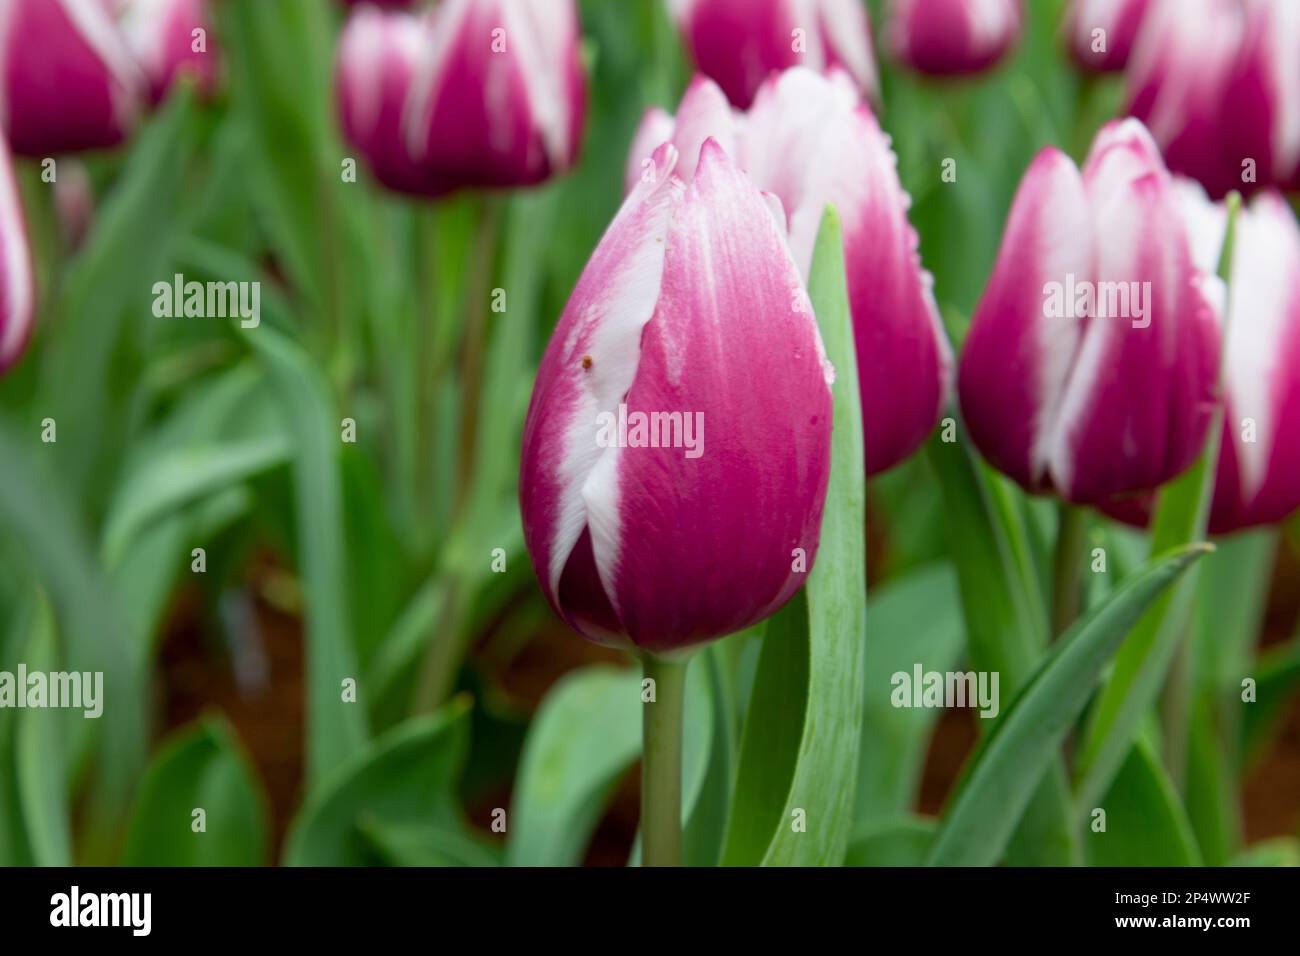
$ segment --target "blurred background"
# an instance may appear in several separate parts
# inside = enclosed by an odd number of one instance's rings
[[[209,90],[182,79],[119,147],[59,157],[53,183],[37,158],[14,159],[33,254],[39,305],[30,347],[0,381],[0,666],[104,671],[104,715],[0,710],[0,863],[627,864],[637,838],[640,730],[630,658],[573,635],[546,606],[523,547],[516,491],[520,429],[541,351],[589,255],[620,204],[629,144],[647,106],[675,109],[693,69],[662,0],[584,0],[579,5],[588,101],[580,152],[572,170],[530,190],[464,190],[434,199],[403,196],[380,186],[343,139],[336,102],[336,44],[350,8],[323,0],[219,0],[207,6],[219,78]],[[926,79],[880,59],[881,124],[890,136],[945,324],[959,341],[990,272],[1015,187],[1037,149],[1055,143],[1080,160],[1099,124],[1123,109],[1124,77],[1081,74],[1064,52],[1062,0],[1033,0],[1018,44],[998,68],[960,82]],[[1207,774],[1219,783],[1210,808],[1191,795],[1187,818],[1209,863],[1300,829],[1300,522],[1231,536],[1200,579],[1198,628],[1249,655],[1262,690],[1247,727],[1231,727]],[[868,640],[887,627],[917,659],[952,668],[964,661],[961,605],[950,560],[953,532],[930,456],[918,455],[868,485]],[[896,780],[890,814],[938,815],[978,734],[971,710],[917,713],[903,731],[868,703],[863,751],[893,732],[907,743],[899,767],[861,771]],[[738,725],[759,649],[741,634],[709,649],[708,666],[733,676],[729,712],[706,690],[688,700],[688,805],[702,807],[687,847],[696,862],[716,860],[731,781],[715,782],[700,726]],[[260,281],[261,322],[156,316],[153,287],[179,273],[192,280]],[[1137,566],[1143,536],[1098,519],[1088,533]],[[1050,534],[1051,506],[1026,499],[1029,529]],[[855,826],[869,827],[877,810],[860,793]],[[193,840],[193,807],[204,807],[209,840]],[[940,181],[944,159],[956,159],[957,183]],[[877,38],[884,12],[869,3]]]

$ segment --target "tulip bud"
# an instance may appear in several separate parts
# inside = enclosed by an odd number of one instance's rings
[[[682,100],[675,122],[663,111],[648,113],[634,141],[627,172],[630,190],[648,162],[648,149],[670,139],[684,158],[678,164],[679,175],[689,180],[693,167],[684,162],[710,134],[723,143],[739,143],[738,157],[757,187],[775,195],[789,214],[790,244],[801,273],[807,277],[819,223],[827,204],[835,206],[842,222],[849,299],[855,332],[868,474],[882,473],[915,450],[933,428],[948,397],[953,359],[932,293],[932,279],[920,265],[917,234],[907,221],[908,198],[899,181],[894,153],[868,107],[860,101],[851,78],[836,69],[827,77],[801,67],[773,75],[759,90],[748,116],[732,114],[720,89],[712,81],[697,76]]]
[[[920,72],[933,75],[956,75],[978,73],[990,68],[1007,53],[1019,37],[1022,15],[1020,0],[892,0],[886,30],[886,39],[893,57]]]
[[[1285,200],[1276,191],[1263,192],[1239,212],[1235,226],[1224,374],[1225,416],[1208,529],[1215,535],[1278,522],[1300,507],[1300,445],[1293,438],[1300,426],[1300,226]],[[1223,203],[1212,203],[1197,183],[1183,179],[1176,184],[1182,211],[1191,234],[1193,253],[1198,264],[1207,271],[1216,268],[1226,231],[1227,211]],[[1144,525],[1149,519],[1154,501],[1148,496],[1109,503],[1104,510],[1130,523]]]
[[[210,96],[216,91],[218,76],[218,53],[214,34],[210,31],[204,0],[132,0],[126,10],[122,25],[129,45],[148,81],[150,98],[155,105],[161,102],[177,74],[186,70],[195,77],[201,95]]]
[[[572,0],[446,0],[432,11],[432,34],[419,64],[405,118],[411,151],[424,168],[433,194],[465,187],[521,186],[539,183],[571,166],[578,152],[585,108],[585,82],[580,62],[577,10]]]
[[[1300,72],[1296,67],[1300,49],[1300,2],[1259,3],[1249,8],[1243,39],[1226,93],[1220,135],[1226,162],[1225,175],[1237,177],[1232,187],[1247,194],[1269,184],[1293,188],[1300,184]]]
[[[0,374],[12,366],[19,358],[29,338],[34,320],[35,282],[26,226],[8,148],[0,137]]]
[[[437,191],[422,168],[411,154],[403,121],[411,84],[421,52],[431,41],[427,21],[408,14],[384,12],[376,8],[362,7],[350,16],[340,37],[335,70],[336,95],[344,138],[363,155],[376,178],[388,188],[418,195]]]
[[[700,71],[719,84],[731,102],[741,109],[749,108],[759,87],[771,72],[801,65],[820,71],[836,66],[848,72],[865,93],[875,99],[879,89],[869,21],[860,0],[670,0],[670,10]]]
[[[829,472],[832,376],[802,281],[768,203],[716,142],[706,139],[691,183],[674,174],[679,152],[669,143],[655,151],[653,172],[637,183],[592,255],[543,355],[524,430],[520,481],[524,536],[541,586],[552,606],[574,629],[594,640],[665,652],[732,633],[775,613],[800,587],[815,556]]]
[[[1213,406],[1218,356],[1218,333],[1210,302],[1218,282],[1196,268],[1173,184],[1148,133],[1135,119],[1110,123],[1099,133],[1083,171],[1057,149],[1044,149],[1030,166],[1016,194],[992,277],[975,313],[959,363],[960,402],[972,439],[992,464],[1032,492],[1055,491],[1072,502],[1093,503],[1157,487],[1188,467],[1202,449]]]
[[[0,97],[9,143],[15,153],[36,157],[118,145],[133,126],[146,85],[102,0],[7,0],[0,4]]]
[[[1237,0],[1154,0],[1135,41],[1128,67],[1128,113],[1143,121],[1162,150],[1169,170],[1196,178],[1216,198],[1241,185],[1241,168],[1233,163],[1224,140],[1225,91],[1233,73],[1244,30],[1244,6]],[[1228,104],[1228,110],[1249,109],[1244,104]]]
[[[1150,0],[1074,0],[1068,15],[1066,28],[1068,48],[1074,61],[1081,69],[1100,73],[1120,71],[1125,68]]]

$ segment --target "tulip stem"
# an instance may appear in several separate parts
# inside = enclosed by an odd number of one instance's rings
[[[644,677],[653,681],[653,694],[648,693],[643,683],[643,738],[641,827],[643,844],[643,865],[648,866],[680,866],[682,854],[681,804],[682,744],[685,680],[689,659],[670,660],[647,653],[643,657]]]
[[[1081,605],[1081,580],[1085,549],[1086,513],[1083,509],[1062,501],[1058,506],[1058,528],[1053,567],[1052,636],[1061,636],[1078,618]]]

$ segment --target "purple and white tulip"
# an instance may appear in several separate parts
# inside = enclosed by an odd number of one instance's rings
[[[1236,221],[1224,374],[1225,409],[1221,447],[1209,522],[1210,532],[1220,534],[1280,521],[1300,507],[1300,444],[1293,439],[1300,427],[1300,225],[1286,201],[1276,191],[1266,191],[1242,208]],[[1223,203],[1212,203],[1197,183],[1181,179],[1176,186],[1197,262],[1205,271],[1216,269],[1226,230],[1227,212]],[[1104,510],[1132,523],[1146,524],[1153,502],[1148,498],[1115,502]]]
[[[1233,187],[1247,194],[1259,186],[1278,185],[1288,189],[1300,186],[1300,3],[1284,2],[1259,3],[1249,8],[1242,44],[1225,94],[1221,136],[1229,171],[1240,181]],[[1242,176],[1249,165],[1252,177]]]
[[[186,71],[193,76],[202,95],[211,96],[217,88],[219,75],[219,58],[215,36],[211,30],[204,0],[133,0],[126,8],[122,24],[130,48],[148,81],[150,99],[155,104],[161,102],[178,74]]]
[[[1021,0],[891,0],[886,29],[886,43],[895,59],[922,73],[941,76],[971,74],[985,71],[1003,58],[1019,38],[1022,21]]]
[[[437,195],[466,187],[505,187],[537,184],[571,167],[578,155],[585,111],[585,80],[579,56],[579,23],[574,0],[446,0],[431,12],[430,35],[413,78],[404,120],[410,153],[423,170],[428,194]]]
[[[679,174],[688,180],[694,168],[684,158],[697,154],[704,139],[710,135],[733,151],[757,187],[778,197],[787,213],[791,249],[803,276],[808,276],[818,226],[827,204],[834,205],[841,217],[849,298],[854,326],[868,474],[883,472],[911,454],[925,439],[940,416],[950,390],[953,359],[932,292],[932,278],[920,265],[917,234],[907,220],[908,197],[901,187],[890,143],[847,75],[834,69],[828,77],[800,67],[772,76],[761,88],[748,115],[731,111],[721,90],[709,79],[697,75],[684,96],[675,119],[661,110],[648,111],[632,145],[627,172],[629,190],[648,165],[650,149],[670,139],[680,153]]]
[[[973,441],[992,464],[1032,492],[1054,492],[1075,503],[1094,503],[1155,488],[1187,468],[1201,450],[1214,405],[1220,339],[1211,301],[1222,290],[1216,279],[1197,268],[1173,183],[1148,132],[1134,119],[1110,123],[1099,132],[1083,171],[1054,147],[1043,150],[1031,164],[1016,194],[991,279],[977,308],[959,362],[960,403]]]
[[[0,374],[12,366],[20,357],[31,334],[35,311],[35,279],[26,225],[8,148],[0,137]]]
[[[720,85],[733,105],[747,110],[760,86],[772,72],[802,65],[821,72],[836,66],[847,72],[865,94],[873,99],[878,95],[878,80],[869,21],[861,0],[669,0],[670,11],[699,70]]]
[[[435,190],[424,170],[410,152],[404,124],[404,112],[421,52],[431,41],[427,20],[409,14],[384,11],[374,7],[362,7],[350,16],[340,37],[335,70],[336,95],[344,138],[361,153],[375,177],[390,189],[413,194],[426,194]]]
[[[1160,146],[1170,171],[1195,178],[1217,199],[1231,190],[1243,188],[1241,164],[1235,160],[1223,126],[1227,87],[1233,76],[1245,28],[1245,7],[1240,0],[1153,0],[1135,43],[1128,66],[1128,112],[1144,122]],[[1250,109],[1242,104],[1231,104],[1231,109]]]
[[[114,146],[121,142],[133,127],[147,86],[103,0],[4,0],[0,5],[0,98],[6,135],[15,154],[36,157]]]
[[[1127,64],[1142,22],[1151,0],[1074,0],[1067,17],[1066,34],[1068,48],[1074,61],[1081,69],[1098,73],[1122,71]]]
[[[689,183],[676,174],[680,153],[670,142],[656,149],[650,174],[640,179],[596,248],[571,297],[542,359],[524,429],[520,485],[525,540],[544,594],[562,618],[587,638],[663,653],[733,633],[774,613],[802,586],[817,549],[830,464],[831,370],[773,199],[765,198],[716,141],[706,139]]]

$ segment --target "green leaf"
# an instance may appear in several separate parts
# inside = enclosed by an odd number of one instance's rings
[[[927,862],[932,865],[991,865],[998,861],[1037,783],[1086,703],[1103,670],[1133,624],[1194,560],[1213,549],[1208,545],[1192,545],[1158,559],[1147,570],[1118,589],[1107,603],[1091,611],[1058,640],[1048,656],[979,745],[963,775],[957,795],[945,814]]]
[[[892,706],[893,674],[903,672],[911,676],[914,665],[919,664],[927,671],[950,671],[961,652],[964,634],[956,576],[951,566],[941,563],[919,568],[870,592],[866,626],[871,637],[866,646],[862,751],[860,755],[855,819],[860,827],[868,821],[895,817],[914,806],[931,732],[940,712],[929,708],[899,708]]]
[[[468,748],[469,724],[469,700],[459,697],[436,713],[409,720],[376,739],[370,747],[331,769],[325,780],[312,792],[289,830],[284,857],[285,865],[329,866],[364,865],[376,862],[376,850],[362,828],[438,825],[445,829],[460,829],[462,822],[456,800],[456,787]]]
[[[267,861],[267,825],[265,800],[254,774],[224,719],[208,716],[177,735],[159,751],[144,776],[130,822],[121,863],[130,866],[260,866]],[[194,832],[196,808],[204,811],[205,832]]]
[[[528,729],[511,803],[506,862],[512,866],[570,866],[579,862],[615,784],[640,754],[642,708],[639,675],[633,669],[596,666],[573,672],[559,681],[547,695]]]
[[[173,449],[152,460],[143,468],[126,478],[110,511],[104,535],[105,562],[112,567],[120,562],[136,536],[160,517],[202,497],[253,477],[287,461],[291,450],[289,442],[283,434],[272,434],[265,437],[211,442],[191,447]]]
[[[1105,811],[1105,831],[1097,832],[1089,824],[1083,843],[1088,864],[1094,866],[1200,866],[1201,857],[1187,814],[1168,775],[1149,745],[1140,740],[1130,751],[1129,756],[1099,807]]]
[[[744,730],[732,812],[722,858],[727,865],[837,865],[843,858],[851,830],[863,703],[863,659],[866,637],[865,522],[865,466],[854,340],[847,298],[839,217],[828,208],[818,234],[808,288],[828,357],[834,368],[832,462],[818,553],[805,588],[768,622]]]
[[[1248,765],[1266,749],[1271,738],[1284,718],[1293,695],[1300,686],[1300,635],[1283,644],[1273,647],[1260,656],[1251,673],[1243,674],[1243,678],[1255,676],[1255,702],[1246,704],[1241,730],[1242,743],[1240,748],[1245,756],[1244,765]],[[1238,701],[1243,691],[1239,681],[1236,691]]]
[[[278,393],[286,425],[293,441],[293,465],[299,560],[306,596],[307,652],[307,764],[309,788],[317,787],[329,770],[349,760],[361,750],[367,737],[365,708],[342,700],[342,681],[359,677],[349,623],[347,567],[340,469],[340,421],[321,375],[308,356],[293,342],[271,328],[263,326],[248,332],[247,338],[265,364]]]
[[[363,815],[358,824],[361,834],[380,856],[389,864],[401,866],[436,867],[489,867],[501,865],[499,849],[483,840],[470,837],[457,829],[434,824],[420,825],[390,824],[368,815]]]
[[[1046,647],[1049,625],[1040,584],[1032,564],[1032,547],[1010,483],[979,464],[970,449],[974,447],[963,430],[957,442],[945,442],[940,435],[930,441],[929,452],[939,476],[951,552],[958,574],[971,666],[977,671],[1000,674],[1000,692],[1009,697],[1017,693],[1039,662]],[[1031,799],[1008,852],[1008,861],[1020,865],[1070,865],[1076,862],[1077,846],[1064,763],[1058,760],[1045,771]]]
[[[52,710],[25,710],[16,714],[15,766],[23,817],[34,864],[44,866],[67,866],[72,864],[69,799],[66,773],[68,745],[63,732],[64,715]],[[34,618],[30,627],[30,639],[25,659],[29,670],[50,672],[57,670],[53,615],[47,597],[42,593],[36,597]],[[72,719],[83,719],[84,711],[73,711]]]
[[[1234,866],[1263,867],[1300,867],[1300,841],[1292,837],[1280,837],[1262,841],[1246,849],[1232,860],[1229,865]]]
[[[844,865],[856,867],[881,866],[902,866],[913,867],[922,865],[937,829],[934,818],[903,814],[872,821],[856,830],[845,857]]]

